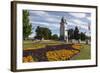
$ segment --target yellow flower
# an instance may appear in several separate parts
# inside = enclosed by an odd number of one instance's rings
[[[34,60],[32,56],[30,54],[29,56],[23,57],[23,62],[26,62],[24,63],[29,62],[33,62]]]
[[[75,44],[71,46],[76,49],[80,49],[81,47],[81,45],[79,44]]]
[[[68,60],[69,59],[74,55],[80,52],[76,50],[69,50],[63,49],[61,50],[49,51],[46,53],[46,55],[49,61],[53,61],[64,60]]]

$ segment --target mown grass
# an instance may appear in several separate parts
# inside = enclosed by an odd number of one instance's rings
[[[46,40],[42,41],[44,40],[39,41],[38,39],[38,41],[34,40],[36,41],[33,41],[29,40],[31,41],[27,40],[29,41],[24,41],[23,44],[23,48],[24,50],[33,49],[45,48],[47,45],[49,46],[53,45],[51,46],[55,45],[66,44],[66,43],[58,41],[48,40]]]
[[[72,59],[75,60],[80,60],[91,59],[91,49],[90,45],[82,44],[81,43],[80,54],[73,57]]]

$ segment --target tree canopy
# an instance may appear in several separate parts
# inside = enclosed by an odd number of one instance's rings
[[[37,26],[36,31],[35,29],[36,34],[35,38],[38,39],[42,39],[42,38],[47,40],[48,39],[52,38],[51,37],[51,33],[52,34],[51,30],[48,28]]]
[[[80,39],[83,41],[85,41],[86,37],[85,33],[81,32],[80,35]]]
[[[76,25],[74,32],[74,38],[75,40],[79,40],[80,38],[79,34],[79,30],[77,26]]]
[[[75,27],[75,29],[69,29],[68,32],[68,39],[70,40],[74,39],[77,40],[81,39],[79,40],[85,41],[87,38],[86,34],[82,32],[79,31],[78,27]]]
[[[74,38],[74,30],[73,29],[69,29],[68,32],[68,39],[71,40]]]
[[[59,40],[59,38],[57,34],[53,34],[51,39],[55,40]]]
[[[32,26],[30,22],[29,21],[29,12],[27,10],[23,10],[23,38],[24,40],[28,38],[28,37],[32,32]]]

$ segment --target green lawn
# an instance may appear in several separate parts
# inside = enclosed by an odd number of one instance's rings
[[[82,46],[80,50],[80,54],[77,56],[75,56],[71,59],[76,60],[82,60],[87,59],[91,59],[91,49],[90,45],[83,44],[80,46]]]
[[[53,45],[66,44],[66,43],[58,41],[48,40],[41,41],[43,40],[39,41],[40,40],[36,41],[24,41],[23,44],[23,48],[24,50],[33,49],[43,48],[48,45],[48,46]]]

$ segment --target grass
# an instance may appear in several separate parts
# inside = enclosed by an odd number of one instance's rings
[[[23,44],[23,49],[25,50],[32,49],[36,49],[43,48],[48,45],[49,46],[53,45],[66,44],[66,43],[58,41],[48,40],[41,41],[43,40],[40,41],[38,40],[33,41],[29,40],[31,41],[27,40],[29,41],[24,41]]]
[[[81,43],[80,53],[77,57],[77,55],[72,58],[74,60],[80,60],[91,59],[91,51],[90,47],[91,49],[90,45],[82,44]]]

